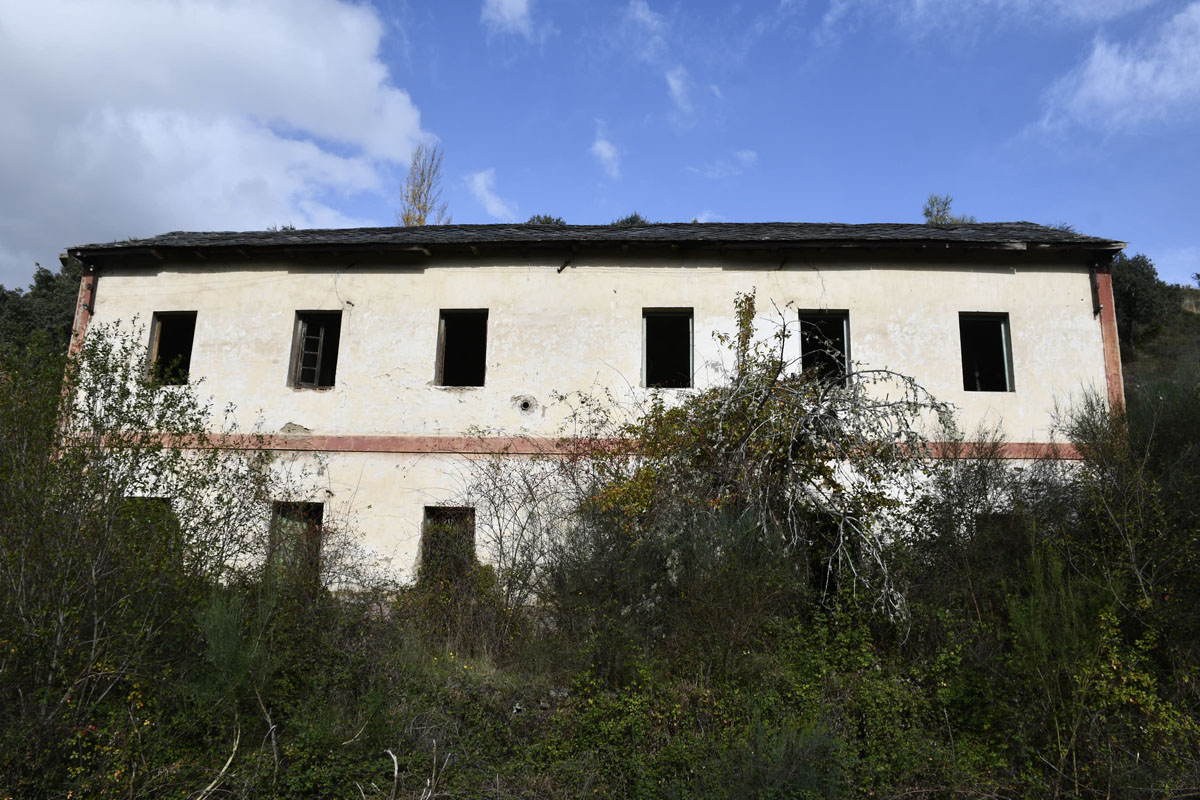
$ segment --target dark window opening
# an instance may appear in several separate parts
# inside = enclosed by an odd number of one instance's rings
[[[329,388],[335,386],[335,381],[340,337],[341,311],[308,311],[297,312],[296,335],[293,356],[292,385],[302,388]]]
[[[167,385],[182,385],[188,383],[196,322],[196,311],[185,311],[183,312],[156,312],[153,316],[150,358],[152,377],[160,383]]]
[[[687,388],[692,386],[692,309],[675,309],[671,310],[643,310],[644,334],[644,385],[651,388]]]
[[[324,508],[322,503],[304,502],[273,502],[267,557],[268,578],[311,592],[320,586],[320,559]]]
[[[146,557],[148,564],[161,557],[164,564],[178,563],[182,557],[184,540],[181,523],[172,506],[170,499],[165,497],[130,496],[123,498],[117,509],[115,523],[126,531],[137,535],[131,540],[137,543],[138,555]]]
[[[1008,315],[960,313],[960,333],[964,389],[968,391],[1001,392],[1014,390],[1012,371]]]
[[[964,572],[966,580],[951,580],[946,583],[946,587],[959,587],[950,591],[959,598],[967,612],[983,619],[1002,619],[1010,607],[1010,594],[1012,587],[1021,585],[1023,575],[1027,575],[1030,554],[1034,551],[1034,532],[1025,516],[1014,512],[993,511],[974,515],[974,530],[969,532],[970,538],[956,545],[950,554]]]
[[[469,507],[427,506],[424,511],[424,522],[422,534],[418,580],[432,584],[445,583],[457,583],[466,576],[475,562],[475,508]]]
[[[457,387],[483,386],[485,377],[488,310],[444,310],[440,311],[438,348],[436,371],[436,381],[438,385]]]
[[[802,371],[812,371],[822,378],[842,378],[849,372],[849,357],[848,312],[824,312],[801,312],[799,316]]]

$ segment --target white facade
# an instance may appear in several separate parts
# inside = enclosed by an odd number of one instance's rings
[[[218,407],[233,404],[240,429],[273,434],[286,457],[321,465],[319,497],[331,517],[348,521],[372,550],[408,570],[416,558],[425,506],[452,503],[462,484],[460,442],[481,428],[496,436],[557,437],[568,407],[554,398],[571,392],[606,390],[631,405],[651,392],[684,393],[689,389],[645,389],[643,313],[648,309],[691,310],[693,381],[699,389],[719,379],[729,358],[711,334],[732,331],[734,295],[756,289],[761,332],[783,320],[794,325],[800,310],[838,310],[848,314],[850,358],[857,364],[909,374],[938,399],[954,404],[963,431],[996,424],[1016,448],[1049,443],[1053,412],[1089,390],[1113,395],[1115,342],[1108,275],[1074,250],[1060,257],[1030,258],[1027,251],[955,251],[924,262],[917,253],[862,249],[828,258],[703,249],[642,252],[634,249],[572,253],[569,261],[553,251],[428,255],[416,264],[407,253],[389,265],[386,254],[357,267],[348,256],[298,260],[276,253],[217,258],[161,252],[149,263],[82,249],[71,253],[95,266],[94,291],[78,324],[119,323],[150,337],[155,313],[195,311],[195,328],[188,380]],[[482,387],[438,386],[439,314],[454,309],[487,310],[485,375]],[[966,391],[959,315],[982,314],[1006,321],[1010,391]],[[335,381],[329,389],[294,386],[297,312],[341,311]]]

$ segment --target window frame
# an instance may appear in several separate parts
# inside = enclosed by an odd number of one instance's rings
[[[849,309],[802,309],[797,312],[798,328],[797,344],[800,352],[800,373],[806,372],[810,367],[804,366],[805,350],[804,331],[805,317],[813,318],[818,317],[833,319],[839,319],[842,323],[843,348],[840,379],[844,382],[848,377],[851,371],[851,344],[850,313]]]
[[[695,307],[642,307],[641,363],[641,384],[643,388],[660,390],[669,389],[695,389]],[[669,317],[681,318],[685,317],[688,323],[687,366],[687,382],[685,386],[672,386],[650,385],[649,378],[649,331],[648,320],[652,317],[664,318]]]
[[[276,580],[290,573],[299,578],[298,584],[305,590],[314,590],[320,586],[321,558],[325,535],[325,503],[310,501],[276,500],[271,502],[271,511],[266,552],[265,567],[269,579]],[[291,554],[300,551],[303,563],[288,563],[286,555],[280,556],[285,544],[283,540],[286,526],[307,525],[305,530],[298,529],[286,533],[299,533],[305,537],[303,542],[290,543]],[[318,511],[318,521],[300,519],[304,512]],[[292,517],[286,514],[286,510],[297,510],[303,512]]]
[[[487,375],[487,359],[489,332],[490,312],[488,308],[439,308],[437,341],[436,345],[434,385],[445,388],[458,389],[480,388],[486,385]],[[447,318],[464,317],[481,316],[483,325],[482,363],[479,383],[457,383],[449,384],[445,382],[446,347],[447,341]]]
[[[473,506],[425,505],[423,510],[417,565],[417,581],[447,581],[453,583],[464,578],[477,557],[477,509]],[[461,553],[441,554],[441,563],[431,565],[426,563],[432,535],[430,530],[434,526],[444,526],[447,530],[461,523],[466,541]]]
[[[150,339],[147,352],[146,374],[163,386],[175,386],[188,385],[191,380],[191,363],[194,355],[196,330],[198,315],[197,310],[174,310],[172,311],[153,311],[151,319]],[[191,338],[188,344],[186,363],[182,371],[182,380],[166,380],[159,359],[164,324],[172,320],[179,320],[191,318]]]
[[[340,356],[343,313],[341,309],[308,309],[295,312],[287,385],[295,389],[326,391],[334,389],[337,384],[337,367]],[[320,383],[322,370],[327,353],[325,339],[328,327],[322,325],[321,340],[318,346],[317,362],[312,368],[315,372],[315,379],[312,383],[301,380],[302,372],[307,368],[302,364],[304,341],[308,335],[308,326],[319,317],[330,319],[336,317],[338,334],[332,357],[333,362],[329,384]]]
[[[959,311],[958,316],[958,329],[960,345],[960,370],[963,380],[963,392],[990,394],[1014,393],[1016,389],[1012,345],[1010,313],[1006,312]],[[967,386],[966,370],[967,364],[965,344],[963,337],[963,322],[969,320],[998,322],[1000,326],[1001,353],[1004,369],[1005,389],[985,389],[971,388]]]

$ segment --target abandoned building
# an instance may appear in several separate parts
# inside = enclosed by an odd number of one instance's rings
[[[316,525],[322,518],[349,518],[368,547],[402,565],[414,565],[425,522],[470,524],[470,510],[455,505],[463,459],[486,452],[528,452],[559,437],[567,408],[555,398],[576,391],[609,390],[616,398],[643,398],[650,392],[686,392],[719,379],[723,353],[711,334],[734,330],[734,295],[755,289],[761,314],[783,314],[803,332],[788,343],[803,366],[845,369],[851,362],[905,373],[957,410],[964,431],[986,422],[1001,427],[1010,458],[1030,457],[1051,448],[1052,411],[1088,390],[1119,404],[1123,394],[1109,264],[1123,243],[1029,223],[986,223],[942,227],[916,224],[687,223],[637,226],[458,225],[371,229],[185,233],[71,248],[66,255],[84,263],[75,336],[84,337],[89,321],[138,325],[146,337],[148,366],[164,384],[196,383],[218,408],[233,403],[240,429],[262,431],[272,451],[322,461],[322,484],[307,503],[279,503],[274,513]]]

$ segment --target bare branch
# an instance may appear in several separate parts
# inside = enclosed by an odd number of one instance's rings
[[[421,144],[414,150],[408,174],[405,180],[400,210],[397,214],[397,222],[406,227],[430,224],[449,224],[451,220],[446,203],[442,201],[441,176],[443,153],[440,147]]]

